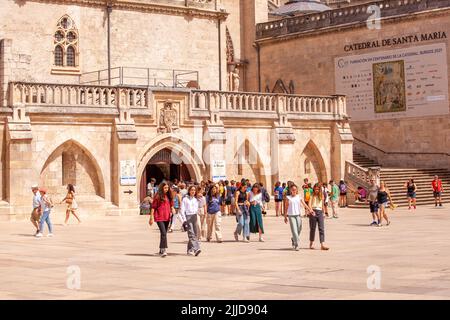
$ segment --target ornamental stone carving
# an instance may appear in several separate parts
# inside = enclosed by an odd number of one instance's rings
[[[161,133],[171,133],[178,129],[178,115],[177,110],[173,107],[173,102],[167,101],[166,101],[160,111],[159,120],[159,125],[158,132]]]

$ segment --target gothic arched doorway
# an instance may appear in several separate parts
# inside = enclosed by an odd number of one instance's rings
[[[160,183],[164,180],[174,181],[176,179],[180,181],[188,181],[196,175],[191,173],[191,169],[177,153],[167,148],[164,148],[152,156],[145,168],[142,175],[140,189],[140,195],[141,201],[146,195],[147,189],[147,185],[153,177],[156,179],[156,184]]]

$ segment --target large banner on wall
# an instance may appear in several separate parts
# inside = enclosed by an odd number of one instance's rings
[[[335,59],[335,85],[336,93],[347,95],[347,111],[354,121],[386,119],[440,115],[449,114],[449,106],[447,64],[447,55],[445,42],[436,44],[358,55],[339,57]]]

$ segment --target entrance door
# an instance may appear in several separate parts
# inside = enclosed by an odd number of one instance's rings
[[[145,187],[150,182],[151,178],[156,179],[156,185],[160,184],[164,180],[168,180],[173,181],[176,179],[180,181],[187,181],[191,180],[191,176],[188,169],[187,165],[182,162],[181,160],[176,163],[171,162],[174,157],[169,149],[163,149],[153,156],[150,160],[146,167],[142,176],[142,180],[145,181]],[[141,202],[146,195],[146,188],[141,188]],[[144,183],[142,181],[141,187]]]

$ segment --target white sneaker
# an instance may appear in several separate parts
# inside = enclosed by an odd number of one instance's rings
[[[195,255],[194,251],[188,251],[187,254],[191,256],[194,256]]]
[[[259,242],[265,242],[263,238],[261,236],[259,239]]]
[[[46,236],[49,237],[53,237],[53,235],[54,234],[50,233]]]
[[[43,235],[43,234],[39,232],[40,233],[38,233],[34,236],[39,238],[44,236]]]

